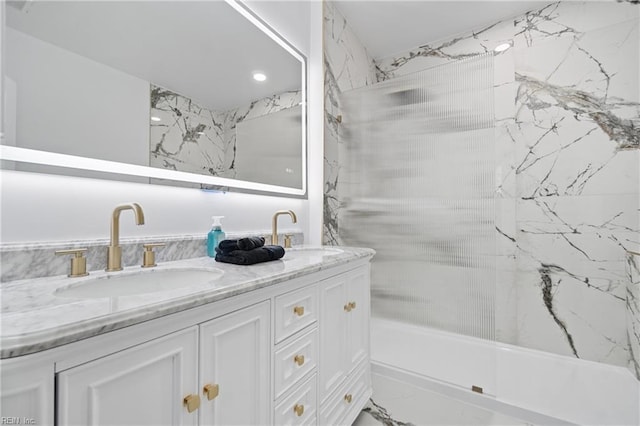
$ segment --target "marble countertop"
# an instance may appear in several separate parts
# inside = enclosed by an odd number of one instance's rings
[[[130,267],[121,272],[107,273],[103,271],[93,272],[88,277],[70,278],[63,276],[13,281],[0,284],[1,298],[1,316],[0,357],[4,359],[41,351],[97,335],[255,290],[360,259],[370,259],[375,253],[372,249],[345,247],[326,247],[326,251],[307,246],[289,249],[281,260],[246,266],[219,263],[208,257],[168,262],[159,265],[153,270],[176,269],[220,270],[225,273],[214,281],[155,292],[114,297],[87,298],[59,297],[55,293],[58,289],[80,285],[85,281],[121,274],[143,272],[140,267]]]

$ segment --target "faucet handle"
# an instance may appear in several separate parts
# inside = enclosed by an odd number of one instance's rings
[[[140,266],[144,268],[149,267],[154,267],[158,265],[155,262],[155,252],[152,250],[156,247],[162,247],[166,245],[165,243],[149,243],[147,244],[143,244],[144,249],[143,258],[143,264]]]
[[[80,277],[89,275],[86,270],[86,259],[83,254],[87,252],[87,248],[79,248],[77,249],[71,249],[59,250],[55,251],[55,255],[74,255],[71,259],[70,274],[69,272],[68,277]]]
[[[292,246],[292,234],[285,234],[284,239],[284,248],[291,248]]]

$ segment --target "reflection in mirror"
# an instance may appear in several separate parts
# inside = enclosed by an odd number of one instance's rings
[[[4,55],[3,158],[15,161],[145,176],[155,183],[178,181],[210,187],[225,187],[303,195],[306,191],[305,63],[302,55],[280,39],[243,7],[234,2],[168,1],[156,2],[66,1],[7,2]],[[14,163],[16,169],[29,170],[33,167]],[[266,77],[262,82],[253,78],[257,72]],[[74,155],[74,165],[65,164]]]
[[[302,155],[300,141],[302,132],[301,91],[291,91],[256,100],[246,105],[223,111],[216,111],[200,106],[192,100],[162,88],[151,85],[151,106],[150,163],[153,167],[239,179],[247,181],[256,181],[281,186],[299,188],[302,180],[300,162]]]

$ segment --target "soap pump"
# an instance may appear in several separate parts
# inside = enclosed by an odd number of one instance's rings
[[[225,239],[225,234],[222,230],[221,225],[221,220],[225,216],[212,216],[213,222],[212,227],[208,234],[207,239],[207,253],[209,257],[216,257],[216,252],[215,250],[219,243]]]

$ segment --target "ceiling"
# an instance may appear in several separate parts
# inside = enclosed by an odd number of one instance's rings
[[[489,25],[506,18],[511,18],[549,3],[549,1],[458,1],[454,0],[442,1],[402,1],[402,0],[335,1],[335,3],[356,35],[364,45],[371,56],[375,59],[383,59],[425,44]]]
[[[301,64],[281,47],[222,1],[50,1],[10,2],[7,11],[7,25],[55,45],[189,97],[212,109],[225,110],[270,95],[300,88]],[[388,57],[426,43],[485,26],[543,5],[546,1],[462,1],[345,0],[334,2],[374,59]],[[252,70],[261,70],[269,76],[268,84],[256,85],[250,76]]]
[[[7,26],[53,45],[193,99],[201,105],[218,111],[246,105],[251,101],[293,90],[301,90],[302,63],[225,2],[217,1],[41,1],[11,2],[7,8]],[[252,77],[254,71],[261,71],[269,78],[263,83],[256,83]]]

